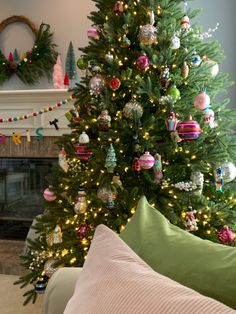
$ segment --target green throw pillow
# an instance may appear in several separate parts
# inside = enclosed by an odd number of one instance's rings
[[[135,213],[120,236],[128,245],[132,249],[148,264],[156,271],[176,281],[201,293],[206,296],[211,297],[235,309],[236,309],[236,248],[223,245],[204,240],[173,225],[157,210],[148,203],[145,197],[142,197],[139,202]]]

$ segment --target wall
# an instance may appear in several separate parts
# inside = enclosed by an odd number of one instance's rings
[[[65,1],[51,0],[42,0],[38,1],[26,0],[0,0],[0,21],[12,15],[24,15],[34,22],[37,26],[42,22],[49,23],[54,34],[54,40],[62,57],[62,61],[64,62],[67,49],[71,40],[75,49],[76,59],[79,55],[78,47],[82,47],[87,44],[87,30],[91,24],[87,17],[91,11],[96,9],[92,0],[69,0]],[[203,8],[202,14],[198,17],[197,21],[203,26],[204,30],[215,26],[218,21],[220,24],[219,28],[214,35],[214,38],[220,41],[227,57],[221,68],[222,71],[230,73],[230,78],[236,81],[236,65],[234,58],[236,43],[236,37],[234,33],[236,26],[235,12],[236,8],[236,0],[196,0],[194,1],[189,1],[188,5],[194,8],[199,7]],[[32,34],[22,27],[20,34],[19,25],[15,33],[16,26],[14,25],[7,27],[5,31],[0,36],[0,48],[5,50],[7,48],[14,50],[14,48],[24,51],[32,47],[33,39]],[[26,88],[23,84],[15,78],[0,87],[0,89],[16,89]],[[44,79],[36,88],[51,88],[51,84]],[[236,98],[236,89],[231,87],[229,94],[232,99]]]

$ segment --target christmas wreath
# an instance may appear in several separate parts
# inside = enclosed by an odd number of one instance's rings
[[[17,49],[14,54],[10,53],[8,59],[4,55],[0,49],[0,86],[7,80],[9,80],[12,75],[16,74],[24,83],[29,85],[33,85],[39,81],[41,77],[46,76],[50,79],[52,74],[53,67],[56,61],[57,56],[57,52],[55,50],[56,45],[53,43],[52,38],[53,35],[50,31],[50,25],[42,23],[37,31],[35,26],[29,19],[24,16],[18,16],[14,15],[4,20],[0,23],[0,33],[10,24],[16,22],[21,22],[27,25],[31,29],[35,36],[34,44],[32,49],[18,56]]]

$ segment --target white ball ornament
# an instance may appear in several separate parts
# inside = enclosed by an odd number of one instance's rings
[[[206,92],[202,92],[198,94],[194,99],[194,106],[198,109],[203,110],[207,108],[209,105],[210,107],[210,99],[209,95],[206,94]]]
[[[212,77],[213,78],[215,78],[219,72],[219,65],[214,61],[210,59],[205,59],[201,64],[201,66],[209,66],[209,70]]]
[[[132,99],[127,103],[126,104],[123,109],[123,113],[125,117],[132,120],[136,117],[138,119],[140,119],[142,117],[143,113],[143,109],[142,105],[138,102],[136,100]]]
[[[141,169],[150,169],[154,166],[155,160],[155,159],[149,152],[145,152],[139,159]]]
[[[221,162],[221,166],[223,173],[223,178],[225,183],[228,183],[234,180],[236,176],[236,169],[235,165],[231,162],[226,161],[222,163]]]

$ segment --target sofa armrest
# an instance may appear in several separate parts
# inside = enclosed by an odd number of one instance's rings
[[[44,294],[43,303],[43,314],[63,314],[65,308],[67,303],[73,294],[76,282],[82,269],[83,268],[71,267],[61,267],[53,274],[48,283]]]

